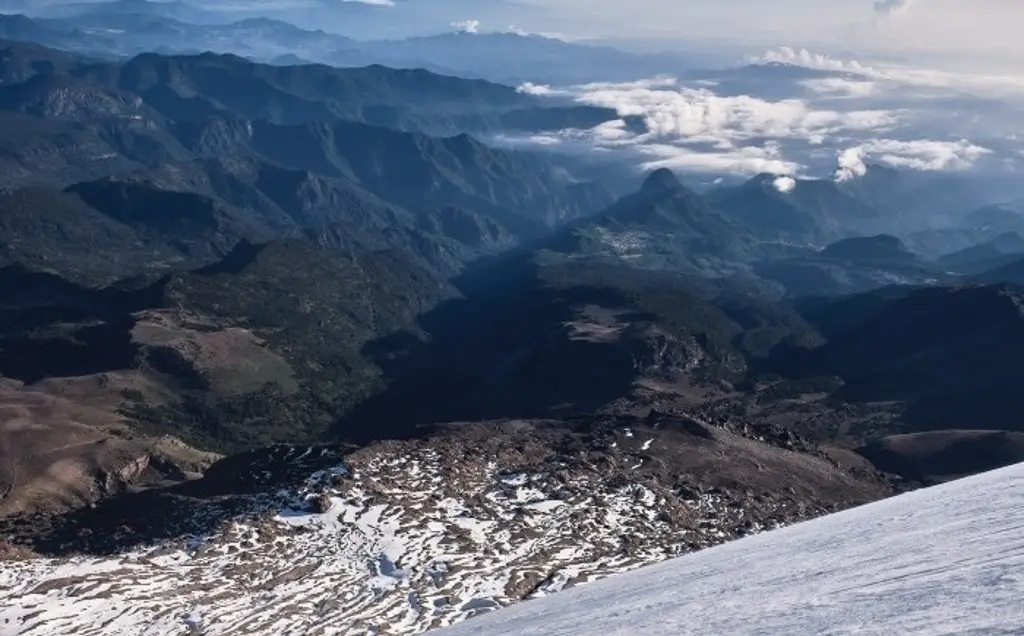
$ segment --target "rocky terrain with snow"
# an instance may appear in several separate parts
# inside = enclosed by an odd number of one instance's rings
[[[611,575],[884,496],[891,487],[869,471],[858,476],[841,462],[786,450],[716,429],[692,418],[654,415],[647,418],[611,417],[564,422],[514,421],[456,425],[429,439],[381,443],[353,451],[338,447],[277,447],[213,466],[201,480],[163,491],[151,491],[100,506],[43,533],[50,552],[75,551],[77,555],[6,562],[0,573],[0,594],[13,601],[0,608],[0,631],[28,635],[139,633],[168,635],[271,634],[419,634],[519,601],[540,597]]]
[[[907,494],[731,543],[539,601],[505,610],[439,633],[445,635],[524,636],[528,634],[673,636],[714,634],[859,635],[909,634],[933,636],[953,634],[1006,635],[1023,633],[1024,543],[1020,529],[1024,522],[1024,464],[1017,465]]]

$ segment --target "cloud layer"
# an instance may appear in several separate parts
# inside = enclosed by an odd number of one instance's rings
[[[914,0],[878,0],[874,2],[874,8],[877,13],[887,16],[907,12],[915,4]]]
[[[993,73],[984,71],[968,73],[890,65],[865,64],[855,60],[843,60],[807,50],[788,47],[780,47],[747,59],[754,64],[777,63],[836,73],[838,77],[826,78],[823,85],[859,82],[863,93],[870,84],[873,90],[879,84],[886,84],[891,90],[928,89],[937,94],[966,94],[1002,98],[1024,98],[1024,75],[1016,75]]]
[[[453,22],[449,25],[458,31],[466,33],[470,33],[474,34],[479,32],[482,23],[478,20],[468,19],[470,20],[464,20]]]
[[[568,130],[531,139],[549,148],[614,150],[634,153],[637,164],[645,168],[664,167],[699,173],[748,175],[765,172],[788,177],[823,176],[830,173],[843,180],[863,174],[867,161],[920,171],[966,171],[994,157],[1003,159],[1000,169],[1006,169],[1006,145],[1013,145],[1012,156],[1021,150],[999,126],[1019,127],[1019,119],[994,115],[1024,84],[1021,78],[997,76],[961,77],[951,73],[893,66],[879,67],[784,47],[754,59],[756,63],[777,65],[724,69],[720,74],[689,78],[660,77],[625,83],[596,83],[562,88],[523,83],[521,92],[614,109],[620,117],[589,130]],[[961,87],[987,87],[999,100],[965,94]],[[625,118],[640,118],[647,130],[638,134]],[[775,184],[783,190],[790,182],[784,180]]]

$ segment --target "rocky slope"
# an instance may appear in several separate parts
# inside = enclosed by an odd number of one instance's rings
[[[0,578],[0,590],[15,601],[0,609],[0,623],[27,634],[136,632],[226,634],[415,634],[521,600],[533,598],[687,552],[884,496],[892,489],[868,470],[859,477],[832,462],[732,435],[689,417],[648,416],[564,421],[513,421],[454,425],[430,440],[382,443],[352,452],[326,447],[276,447],[256,456],[227,460],[187,487],[111,503],[37,535],[37,548],[45,552],[73,547],[108,555],[6,563]],[[148,528],[179,531],[150,546]],[[101,528],[121,527],[114,543]]]
[[[4,415],[0,420],[0,511],[58,511],[83,505],[124,489],[181,480],[204,469],[213,459],[174,440],[208,451],[231,452],[277,441],[298,441],[322,437],[337,417],[382,386],[381,369],[360,350],[366,343],[408,326],[416,314],[447,292],[443,283],[398,257],[384,253],[349,252],[347,256],[305,241],[258,246],[244,243],[214,267],[92,290],[53,276],[14,267],[0,269],[0,376]]]

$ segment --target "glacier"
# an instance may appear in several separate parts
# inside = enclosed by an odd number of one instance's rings
[[[733,542],[472,618],[458,625],[435,632],[438,636],[550,636],[815,635],[975,635],[1024,634],[1024,464],[1017,465],[907,494]]]

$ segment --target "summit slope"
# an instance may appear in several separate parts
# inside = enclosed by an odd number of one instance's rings
[[[40,636],[131,634],[229,636],[412,636],[518,602],[884,496],[885,484],[841,470],[828,460],[780,448],[718,430],[694,419],[655,415],[647,418],[584,418],[568,421],[521,420],[450,425],[430,439],[383,442],[352,451],[342,447],[278,446],[226,458],[206,471],[203,478],[175,487],[110,499],[68,517],[54,528],[34,530],[38,549],[55,557],[1,562],[0,587],[0,634]]]
[[[772,532],[761,534],[468,621],[437,635],[544,636],[730,634],[838,635],[843,634],[1020,634],[1024,620],[1024,534],[1024,463],[900,496]]]

